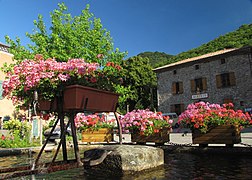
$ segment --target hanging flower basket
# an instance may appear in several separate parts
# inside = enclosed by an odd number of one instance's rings
[[[200,132],[200,130],[196,129],[195,128],[192,132],[192,140],[193,144],[199,144],[202,146],[206,146],[209,144],[225,144],[228,146],[233,146],[233,144],[236,144],[241,142],[241,138],[239,126],[237,125],[219,125],[209,130],[205,133]]]
[[[119,96],[118,94],[107,91],[97,89],[79,85],[70,85],[72,86],[67,86],[64,91],[64,104],[63,109],[68,111],[73,110],[78,111],[82,111],[87,110],[85,111],[102,112],[115,112],[116,110],[117,105]]]

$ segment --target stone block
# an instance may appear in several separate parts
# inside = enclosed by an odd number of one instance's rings
[[[111,145],[85,151],[84,154],[84,168],[86,173],[93,174],[97,174],[109,176],[111,175],[116,176],[122,176],[126,174],[131,174],[145,170],[155,168],[160,166],[164,164],[164,152],[162,149],[154,147],[138,145]]]

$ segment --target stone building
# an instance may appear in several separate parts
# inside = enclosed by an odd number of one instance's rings
[[[162,112],[175,112],[179,114],[184,111],[188,104],[193,102],[202,101],[221,104],[230,102],[234,103],[235,108],[252,112],[252,47],[245,47],[237,49],[227,49],[184,60],[153,69],[157,76],[158,83],[157,87],[158,101],[158,110]]]
[[[7,99],[2,97],[2,93],[3,89],[2,88],[2,84],[5,78],[5,74],[0,70],[0,120],[0,126],[2,125],[1,121],[3,121],[3,118],[8,116],[12,117],[15,109],[13,105],[11,100]],[[4,44],[0,43],[0,68],[3,67],[4,63],[11,64],[9,63],[13,63],[13,54],[10,54],[8,51],[8,46]]]

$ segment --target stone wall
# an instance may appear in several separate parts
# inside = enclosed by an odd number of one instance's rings
[[[224,99],[231,99],[234,104],[236,108],[243,109],[248,108],[252,108],[252,67],[251,48],[239,49],[231,53],[226,53],[219,55],[206,58],[200,59],[185,63],[177,65],[171,66],[161,71],[156,71],[158,79],[158,110],[164,112],[171,112],[171,105],[176,104],[184,104],[185,109],[189,103],[197,101],[202,100],[213,103],[217,103],[221,104],[224,103]],[[209,96],[207,98],[197,99],[192,99],[192,95],[196,93],[191,93],[191,80],[203,77],[207,79],[207,89],[199,94],[206,94]],[[236,85],[228,87],[222,88],[217,88],[216,81],[216,75],[230,72],[234,72]],[[172,82],[183,82],[183,94],[172,94]],[[225,63],[221,64],[221,59],[225,59]],[[195,70],[195,65],[199,65],[199,69]],[[176,74],[174,74],[174,70],[176,70]]]

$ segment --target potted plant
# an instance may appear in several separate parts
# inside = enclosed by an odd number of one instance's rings
[[[159,112],[155,113],[147,109],[145,110],[134,110],[128,113],[122,117],[120,119],[123,131],[127,133],[130,132],[131,134],[131,138],[132,142],[143,143],[149,142],[153,142],[162,144],[166,142],[169,142],[169,134],[172,128],[171,129],[172,120],[169,120],[169,116],[163,117],[161,112]]]
[[[77,130],[81,132],[82,134],[82,142],[89,142],[87,143],[94,142],[109,142],[113,140],[113,129],[115,126],[115,119],[112,119],[108,121],[106,120],[104,115],[100,115],[100,116],[97,114],[86,115],[83,113],[78,113],[75,118],[74,120]]]
[[[38,92],[39,99],[50,101],[54,103],[48,103],[55,108],[55,98],[63,95],[64,104],[65,110],[82,110],[86,107],[86,110],[103,111],[99,107],[94,109],[94,105],[89,103],[94,103],[93,97],[77,95],[68,99],[73,94],[76,92],[76,88],[79,88],[87,94],[87,90],[82,87],[88,87],[88,91],[96,90],[90,95],[95,95],[100,94],[104,91],[106,91],[105,95],[99,96],[98,102],[104,102],[99,104],[104,105],[103,103],[108,102],[108,99],[112,99],[112,103],[104,106],[109,106],[105,111],[115,111],[117,101],[119,95],[115,93],[117,86],[122,83],[122,79],[119,74],[121,69],[120,66],[112,62],[108,62],[103,66],[101,66],[97,63],[88,63],[81,59],[71,59],[66,62],[58,62],[54,59],[49,58],[45,60],[42,55],[36,55],[34,60],[25,60],[20,63],[13,66],[13,68],[5,68],[6,75],[6,79],[3,83],[3,95],[12,99],[14,103],[20,103],[20,105],[28,105],[32,103],[34,99],[34,93]],[[101,99],[107,95],[111,95],[109,98]],[[81,103],[78,105],[73,103]]]
[[[184,127],[190,128],[192,131],[192,138],[194,144],[206,145],[211,144],[224,144],[232,146],[236,143],[241,143],[240,129],[241,129],[252,124],[251,116],[247,113],[244,113],[240,110],[234,110],[233,107],[234,107],[232,103],[220,105],[218,104],[211,104],[207,102],[199,102],[193,103],[188,105],[187,109],[179,116],[179,123]]]

